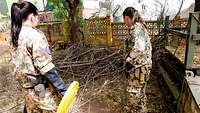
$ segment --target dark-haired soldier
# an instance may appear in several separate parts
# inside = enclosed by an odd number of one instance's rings
[[[23,91],[26,107],[26,112],[31,113],[39,113],[46,110],[48,113],[55,112],[57,108],[57,104],[53,97],[53,91],[50,91],[50,84],[55,89],[62,95],[64,95],[66,91],[66,87],[63,81],[57,72],[53,63],[52,62],[52,58],[48,43],[44,34],[35,27],[38,25],[38,11],[36,7],[31,3],[25,1],[19,4],[17,3],[13,3],[11,9],[11,31],[12,43],[14,50],[12,55],[13,59],[12,61],[15,67],[15,74],[17,79],[23,87]]]
[[[149,36],[146,27],[145,23],[141,17],[140,16],[137,10],[132,7],[128,7],[124,10],[123,14],[124,20],[125,25],[129,27],[129,34],[125,40],[125,49],[127,53],[126,61],[126,65],[128,73],[128,82],[127,91],[129,92],[128,105],[130,109],[129,109],[131,113],[144,112],[145,102],[146,97],[145,93],[145,89],[146,83],[148,79],[150,70],[152,64],[151,55],[151,51],[152,49]]]

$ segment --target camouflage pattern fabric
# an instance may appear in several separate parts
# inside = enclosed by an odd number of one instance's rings
[[[128,96],[128,100],[127,104],[129,109],[127,112],[132,113],[141,113],[145,112],[146,98],[145,90],[146,86],[146,82],[148,81],[150,71],[152,63],[151,56],[151,52],[152,50],[149,35],[148,37],[148,33],[145,27],[144,27],[139,23],[135,23],[129,31],[128,42],[126,46],[125,45],[127,52],[126,62],[128,62],[133,65],[133,68],[132,69],[128,71],[127,88]]]
[[[19,35],[18,43],[18,47],[13,51],[12,58],[13,58],[12,61],[15,66],[15,73],[18,75],[22,74],[26,74],[37,75],[46,73],[54,67],[55,67],[53,63],[52,62],[52,58],[48,43],[44,34],[40,31],[31,27],[25,26],[23,26]]]
[[[148,80],[149,75],[150,71],[148,67],[150,67],[146,65],[144,66],[140,66],[142,67],[135,68],[130,71],[129,72],[127,88],[127,92],[129,93],[128,96],[128,101],[127,105],[129,106],[129,111],[127,112],[132,113],[144,113],[146,109],[145,106],[146,108],[146,96],[145,92],[146,88],[146,83]]]
[[[45,96],[42,98],[37,95],[34,89],[28,87],[32,87],[31,86],[27,81],[27,75],[33,75],[38,76],[42,74],[43,75],[47,72],[55,67],[53,63],[52,62],[52,58],[48,43],[45,36],[42,32],[37,29],[27,26],[22,26],[18,41],[18,46],[17,48],[13,50],[12,57],[12,63],[13,63],[15,67],[14,72],[16,76],[16,78],[20,83],[23,87],[23,88],[22,92],[24,96],[22,97],[25,101],[28,113],[40,113],[41,111],[44,113],[55,113],[57,108],[59,98],[55,92],[53,86],[52,88],[49,82],[49,87],[45,89]]]
[[[129,31],[129,34],[126,40],[127,40],[125,48],[127,51],[128,56],[127,57],[127,62],[129,62],[133,64],[134,65],[150,65],[152,64],[151,57],[151,53],[152,49],[151,45],[150,38],[147,31],[145,27],[144,27],[139,23],[135,23]]]
[[[61,98],[57,96],[59,95],[58,94],[55,90],[54,92],[54,89],[50,83],[48,88],[46,88],[45,95],[44,97],[40,97],[36,94],[34,89],[29,89],[23,88],[22,93],[23,93],[26,107],[27,113],[56,113],[57,108],[59,104]]]

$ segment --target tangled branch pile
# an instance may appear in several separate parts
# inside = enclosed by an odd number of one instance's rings
[[[58,52],[54,51],[54,60],[55,64],[61,72],[65,75],[69,76],[78,77],[82,79],[87,79],[85,78],[89,75],[91,79],[94,79],[98,77],[110,75],[111,76],[115,76],[119,75],[123,70],[124,72],[123,63],[123,51],[119,49],[114,48],[102,47],[92,45],[84,46],[72,45],[68,47],[67,48],[67,49],[59,51],[61,53],[56,53]]]
[[[120,108],[118,109],[121,110],[120,106],[122,106],[125,95],[124,96],[125,86],[123,75],[124,70],[123,63],[123,50],[115,48],[107,47],[103,47],[92,45],[81,46],[74,44],[76,45],[67,45],[66,49],[62,50],[53,50],[53,54],[54,62],[62,77],[66,83],[70,83],[75,80],[79,81],[80,85],[79,92],[73,109],[73,113],[76,111],[88,112],[84,106],[90,106],[90,104],[95,103],[92,108],[98,107],[94,105],[100,105],[100,107],[104,106],[102,111],[100,112],[106,112],[107,109],[112,109],[113,108],[116,112],[116,108]],[[107,104],[109,108],[104,108]],[[118,104],[112,104],[116,102]]]

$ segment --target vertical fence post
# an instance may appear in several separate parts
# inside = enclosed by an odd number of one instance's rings
[[[192,38],[193,38],[193,35],[197,34],[198,24],[198,23],[193,16],[194,15],[197,17],[198,19],[199,17],[199,15],[195,15],[195,14],[191,13],[189,15],[189,21],[188,26],[189,24],[188,34],[186,42],[186,46],[185,59],[185,63],[184,61],[186,68],[187,69],[191,69],[193,66],[193,54],[194,50],[195,42]]]
[[[112,44],[112,29],[110,17],[107,22],[107,45],[111,46]]]
[[[166,16],[165,19],[164,34],[165,38],[164,36],[164,41],[165,45],[167,45],[168,39],[168,33],[166,29],[170,28],[169,27],[169,16]]]

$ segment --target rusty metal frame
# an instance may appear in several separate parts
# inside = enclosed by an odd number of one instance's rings
[[[194,65],[193,60],[194,50],[195,42],[200,40],[200,33],[197,33],[198,27],[198,26],[200,23],[199,16],[200,18],[200,12],[193,12],[189,14],[188,26],[188,30],[187,32],[183,32],[175,29],[173,28],[169,28],[169,18],[167,15],[165,22],[165,32],[166,34],[169,33],[179,36],[182,38],[186,38],[186,44],[185,59],[184,63],[186,67],[186,69],[200,69],[200,67]]]
[[[194,12],[196,13],[190,13],[189,16],[189,25],[188,34],[186,42],[186,47],[185,58],[185,62],[184,62],[187,70],[188,69],[196,69],[200,68],[200,67],[195,66],[193,62],[194,49],[195,43],[196,41],[200,40],[200,33],[197,33],[198,29],[198,26],[200,23],[199,19],[198,21],[199,15],[200,13],[198,12]]]

